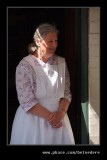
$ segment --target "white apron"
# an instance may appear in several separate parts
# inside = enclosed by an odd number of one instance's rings
[[[40,117],[26,112],[20,107],[17,110],[14,120],[12,131],[11,140],[10,144],[26,144],[43,145],[41,144],[47,145],[62,144],[60,145],[66,144],[70,144],[70,145],[75,143],[74,140],[72,129],[68,118],[68,115],[66,114],[62,122],[62,127],[58,128],[52,128],[48,121]],[[24,58],[27,60],[33,68],[36,74],[36,79],[37,89],[35,93],[36,98],[41,105],[42,105],[50,111],[53,112],[57,111],[59,106],[59,102],[60,98],[64,97],[64,93],[65,75],[65,62],[63,58],[59,57],[58,58],[58,65],[51,65],[47,63],[42,66],[35,66],[34,62],[32,58],[32,55],[30,55]]]

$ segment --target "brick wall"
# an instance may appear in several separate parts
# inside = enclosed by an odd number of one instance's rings
[[[99,144],[100,142],[100,132],[99,128],[100,124],[100,7],[90,7],[89,10],[89,68],[88,66],[89,74],[89,80],[88,78],[89,84],[89,128],[90,144]]]

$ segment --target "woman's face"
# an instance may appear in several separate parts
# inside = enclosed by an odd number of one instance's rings
[[[45,36],[42,41],[41,41],[39,46],[40,48],[40,54],[43,54],[41,55],[45,57],[48,58],[54,55],[55,51],[57,47],[58,43],[57,33],[55,32],[51,32],[46,35]]]

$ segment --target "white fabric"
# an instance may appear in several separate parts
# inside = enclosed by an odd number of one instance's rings
[[[17,110],[14,120],[10,144],[28,144],[41,145],[45,144],[49,145],[56,144],[75,144],[72,130],[68,117],[67,113],[62,121],[63,125],[63,126],[59,128],[52,128],[52,126],[44,119],[38,116],[30,114],[31,113],[25,112],[20,106]],[[35,66],[33,62],[32,57],[31,55],[30,55],[26,57],[26,59],[32,66],[33,67],[36,74],[37,89],[35,93],[35,95],[39,103],[40,103],[50,111],[53,112],[57,111],[59,106],[59,100],[64,96],[65,70],[65,64],[64,59],[59,57],[58,64],[59,65],[51,65],[47,64],[43,67],[39,66]],[[47,88],[50,89],[50,92],[47,92]]]

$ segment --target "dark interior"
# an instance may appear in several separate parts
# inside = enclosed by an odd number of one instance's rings
[[[77,103],[76,76],[76,61],[75,34],[75,10],[71,8],[8,8],[8,144],[10,141],[11,129],[14,116],[17,108],[19,104],[18,102],[16,90],[15,85],[15,73],[16,67],[19,62],[22,58],[28,54],[27,51],[28,44],[32,42],[33,40],[33,36],[36,26],[41,23],[45,22],[49,22],[56,25],[59,31],[59,45],[56,54],[57,54],[66,58],[67,63],[70,74],[71,82],[72,102],[69,108],[68,113],[69,118],[72,126],[76,143],[80,143],[80,136],[78,132],[78,122]]]

